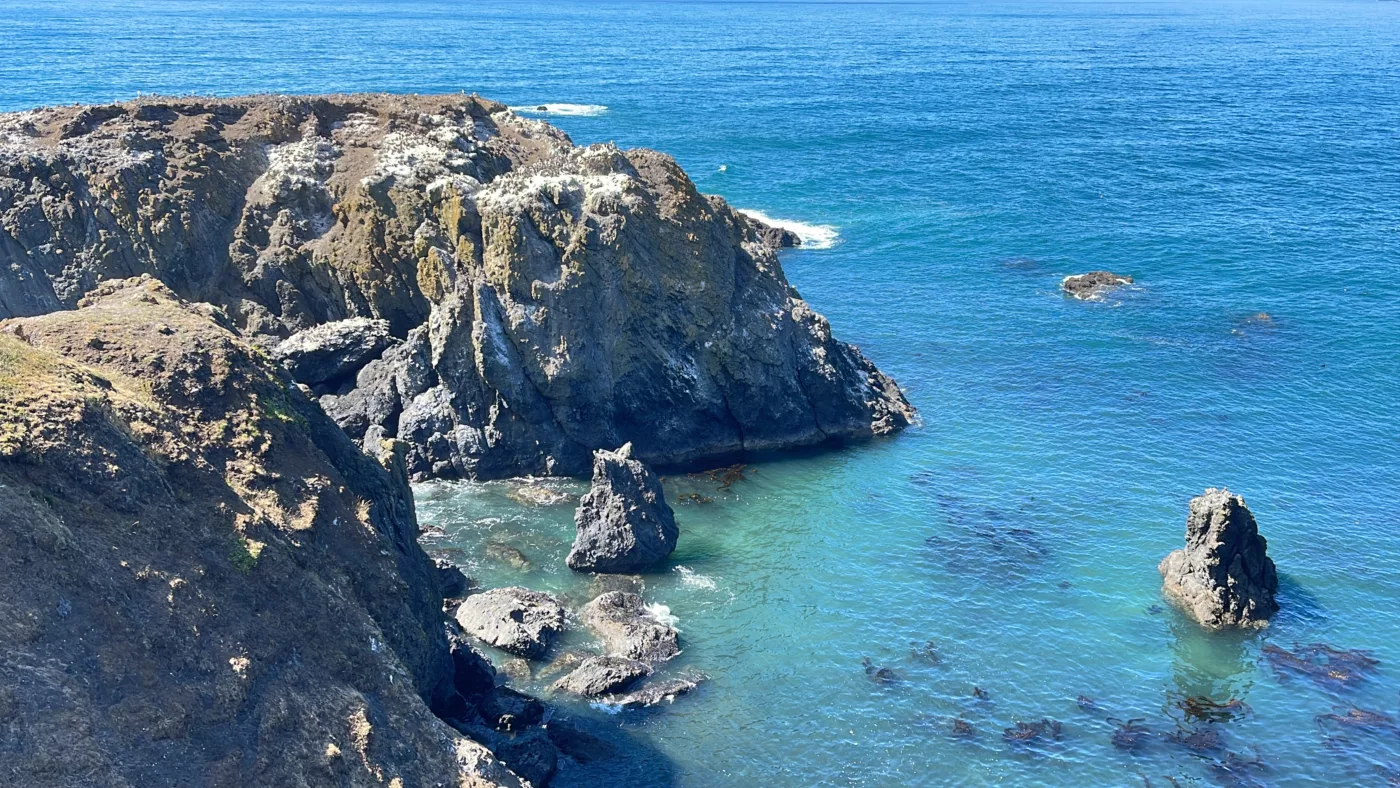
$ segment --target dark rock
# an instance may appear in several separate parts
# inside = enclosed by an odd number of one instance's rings
[[[485,721],[498,731],[520,731],[538,724],[544,719],[545,707],[539,700],[507,687],[497,687],[479,700],[476,707]]]
[[[758,238],[766,247],[775,250],[798,247],[802,242],[800,236],[790,230],[768,224],[748,214],[741,214],[750,225]]]
[[[1134,279],[1130,276],[1120,275],[1106,271],[1095,271],[1083,274],[1068,276],[1062,282],[1062,290],[1068,295],[1083,300],[1098,300],[1108,291],[1124,285],[1132,284]]]
[[[473,703],[494,691],[497,685],[496,672],[489,659],[470,644],[459,637],[452,637],[450,650],[453,666],[453,684],[456,691],[469,702]]]
[[[587,659],[574,671],[554,684],[553,689],[586,697],[592,697],[625,691],[651,673],[651,668],[644,662],[623,657],[609,656],[600,656]]]
[[[448,599],[459,598],[465,596],[470,585],[470,581],[457,565],[448,560],[441,558],[435,558],[434,562],[443,598]]]
[[[581,620],[601,638],[608,653],[653,664],[671,659],[679,653],[676,629],[658,620],[647,610],[641,596],[626,592],[608,592],[584,606],[580,614]]]
[[[703,677],[694,676],[676,678],[648,683],[638,690],[627,694],[611,698],[611,702],[626,708],[646,707],[655,705],[663,701],[672,701],[677,696],[688,693],[698,686]]]
[[[513,654],[533,659],[543,656],[553,637],[565,628],[565,611],[551,595],[518,587],[509,587],[489,590],[469,597],[458,607],[455,618],[467,633],[491,645]]]
[[[362,318],[352,318],[322,324],[300,331],[278,344],[272,354],[286,365],[297,382],[315,386],[335,381],[355,372],[381,353],[393,343],[388,321]]]
[[[533,788],[546,788],[557,770],[558,762],[558,751],[545,729],[534,729],[522,734],[513,736],[497,742],[492,742],[492,748],[496,755],[511,771],[528,781]]]
[[[546,727],[547,735],[560,752],[579,763],[588,763],[597,760],[615,757],[618,753],[616,748],[606,741],[585,731],[573,724],[555,718]]]
[[[1266,626],[1269,617],[1279,609],[1274,597],[1278,589],[1276,567],[1266,553],[1268,543],[1259,533],[1255,520],[1242,498],[1222,489],[1212,489],[1191,500],[1187,522],[1185,549],[1172,552],[1158,567],[1164,581],[1164,592],[1202,625],[1211,629]]]
[[[576,571],[627,573],[650,567],[663,560],[675,549],[678,533],[672,509],[665,502],[663,490],[656,476],[643,464],[632,458],[632,447],[629,442],[615,452],[600,450],[594,453],[592,486],[582,499],[575,515],[577,535],[565,564]]]

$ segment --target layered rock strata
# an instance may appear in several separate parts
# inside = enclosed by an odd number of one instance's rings
[[[306,379],[336,422],[372,452],[383,438],[403,439],[412,476],[585,475],[594,450],[632,442],[639,460],[667,465],[710,461],[744,452],[867,438],[900,430],[916,416],[896,385],[854,348],[841,342],[788,283],[766,238],[783,238],[734,211],[720,198],[701,194],[672,159],[660,153],[601,145],[577,148],[562,132],[474,96],[344,96],[150,99],[105,106],[50,108],[0,116],[0,318],[70,309],[103,278],[152,274],[184,298],[213,303],[246,335],[271,349],[293,334],[347,319],[384,320],[395,346],[341,355],[332,375],[322,369]]]

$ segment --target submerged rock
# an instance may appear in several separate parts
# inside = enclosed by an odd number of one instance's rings
[[[866,439],[899,431],[916,417],[897,385],[853,347],[842,342],[787,281],[772,246],[790,241],[761,230],[718,197],[702,195],[673,159],[655,151],[576,146],[558,130],[479,97],[380,95],[147,99],[99,107],[54,107],[0,116],[0,318],[69,309],[103,277],[149,273],[186,298],[213,303],[247,337],[264,346],[319,325],[354,319],[383,320],[402,343],[353,371],[372,351],[305,375],[334,387],[322,407],[357,440],[370,431],[409,442],[408,470],[415,478],[585,475],[595,449],[631,442],[645,463],[699,463],[754,451]]]
[[[691,677],[682,677],[652,682],[633,692],[609,699],[615,704],[627,708],[649,707],[664,701],[673,701],[675,697],[688,693],[698,686],[703,677],[695,676]]]
[[[1278,583],[1275,565],[1267,555],[1267,542],[1259,533],[1255,520],[1242,498],[1224,489],[1211,488],[1190,501],[1186,532],[1186,548],[1171,553],[1158,566],[1164,581],[1164,592],[1202,625],[1211,629],[1265,626],[1269,617],[1279,609],[1275,599]]]
[[[460,700],[456,688],[477,686],[448,649],[437,570],[418,545],[413,499],[402,475],[361,452],[265,354],[226,328],[218,309],[183,302],[156,280],[98,283],[76,309],[0,323],[0,772],[5,785],[67,786],[384,784],[390,775],[408,785],[520,786],[520,782],[482,746],[444,725],[428,704]]]
[[[502,650],[525,658],[536,659],[544,655],[553,638],[565,628],[565,610],[550,594],[517,587],[494,589],[470,596],[458,607],[455,618],[466,633]]]
[[[615,591],[603,594],[585,606],[580,613],[581,620],[602,639],[607,653],[653,664],[671,659],[679,653],[678,632],[674,627],[660,621],[648,611],[641,597],[632,593]]]
[[[295,334],[275,346],[272,354],[286,365],[297,382],[313,386],[329,383],[354,373],[393,344],[394,340],[390,334],[388,321],[352,318],[318,325]]]
[[[627,573],[650,567],[664,559],[675,549],[678,533],[672,509],[667,505],[659,480],[646,466],[632,458],[632,447],[629,442],[615,452],[600,450],[594,453],[592,486],[582,499],[575,515],[577,536],[565,563],[573,570],[609,573]]]
[[[614,656],[598,656],[587,659],[572,672],[554,684],[554,689],[586,697],[593,697],[625,691],[652,672],[647,664],[638,660]]]
[[[1115,288],[1134,283],[1131,276],[1121,275],[1106,271],[1096,271],[1088,273],[1068,276],[1062,282],[1061,286],[1065,294],[1082,300],[1094,300],[1100,298],[1107,292]]]

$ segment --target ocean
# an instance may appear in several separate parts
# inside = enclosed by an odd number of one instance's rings
[[[896,437],[836,451],[757,461],[738,479],[668,476],[682,538],[668,565],[645,578],[645,598],[677,619],[684,651],[674,666],[709,676],[696,692],[651,710],[622,712],[562,702],[561,711],[597,725],[624,754],[560,774],[558,785],[845,786],[1394,785],[1400,778],[1400,737],[1394,724],[1346,725],[1353,707],[1400,718],[1400,16],[1400,3],[1371,0],[1240,2],[743,3],[247,2],[240,0],[7,0],[0,8],[0,110],[162,94],[332,91],[473,92],[542,113],[578,141],[652,147],[674,155],[702,190],[792,224],[813,242],[782,257],[789,279],[832,326],[902,384],[924,423]],[[1182,543],[1188,499],[1211,486],[1227,486],[1250,504],[1281,573],[1281,612],[1262,633],[1206,634],[1162,600],[1157,562]],[[583,602],[594,588],[562,565],[572,536],[572,507],[518,504],[513,482],[424,484],[417,491],[428,547],[458,557],[481,585],[525,584]],[[1354,687],[1276,672],[1262,649],[1310,643],[1369,650],[1380,665]],[[1136,283],[1096,303],[1068,300],[1057,289],[1063,276],[1101,268],[1132,275]],[[1015,743],[1002,731],[1047,719],[1061,732]],[[895,682],[872,682],[862,659],[896,672]],[[1198,697],[1244,705],[1201,714]]]

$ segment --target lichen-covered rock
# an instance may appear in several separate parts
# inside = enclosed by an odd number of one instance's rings
[[[102,278],[150,273],[186,298],[214,303],[249,337],[266,346],[312,326],[354,318],[383,319],[401,343],[321,395],[325,410],[356,439],[397,437],[409,443],[408,469],[416,478],[585,475],[594,450],[632,442],[640,461],[670,464],[701,462],[744,452],[866,438],[898,431],[916,416],[896,385],[852,347],[833,339],[830,327],[788,284],[765,232],[718,198],[701,195],[674,161],[656,151],[574,146],[564,133],[476,96],[357,96],[146,99],[101,107],[60,107],[0,115],[0,318],[70,308]]]
[[[626,444],[615,452],[600,450],[594,453],[591,489],[582,498],[575,515],[576,537],[565,563],[573,570],[606,573],[627,573],[646,569],[665,559],[675,548],[679,532],[670,506],[666,503],[660,481],[647,467],[632,458],[632,444]]]
[[[389,321],[351,318],[322,324],[298,332],[275,346],[272,354],[285,364],[297,382],[313,386],[334,382],[357,371],[369,361],[378,356],[396,340],[389,334]]]
[[[565,628],[565,610],[550,594],[517,587],[493,589],[470,596],[458,607],[455,618],[465,632],[497,648],[522,657],[536,659],[544,655],[553,638]]]
[[[1275,598],[1278,588],[1277,569],[1267,554],[1267,541],[1259,533],[1255,520],[1242,498],[1224,489],[1211,489],[1190,501],[1186,532],[1186,548],[1171,553],[1160,563],[1159,570],[1164,578],[1164,593],[1206,628],[1261,627],[1278,608]]]
[[[415,542],[417,528],[399,447],[390,441],[380,463],[360,451],[267,357],[223,326],[218,309],[178,301],[166,286],[151,279],[101,283],[74,310],[0,322],[0,711],[0,780],[9,785],[57,786],[236,785],[520,785],[488,751],[440,722],[427,705],[452,695],[457,677],[444,633],[437,571]]]
[[[584,660],[576,669],[553,685],[555,690],[586,697],[593,697],[625,691],[652,672],[650,666],[642,661],[616,656],[596,656]]]
[[[1061,287],[1065,294],[1081,300],[1095,300],[1100,299],[1109,291],[1118,287],[1134,283],[1131,276],[1121,275],[1106,271],[1094,271],[1088,273],[1068,276],[1062,282]]]
[[[642,598],[634,593],[615,591],[603,594],[583,607],[579,615],[583,623],[597,634],[603,642],[605,650],[610,654],[653,664],[665,661],[679,654],[678,633],[674,627],[657,619],[646,607]]]

